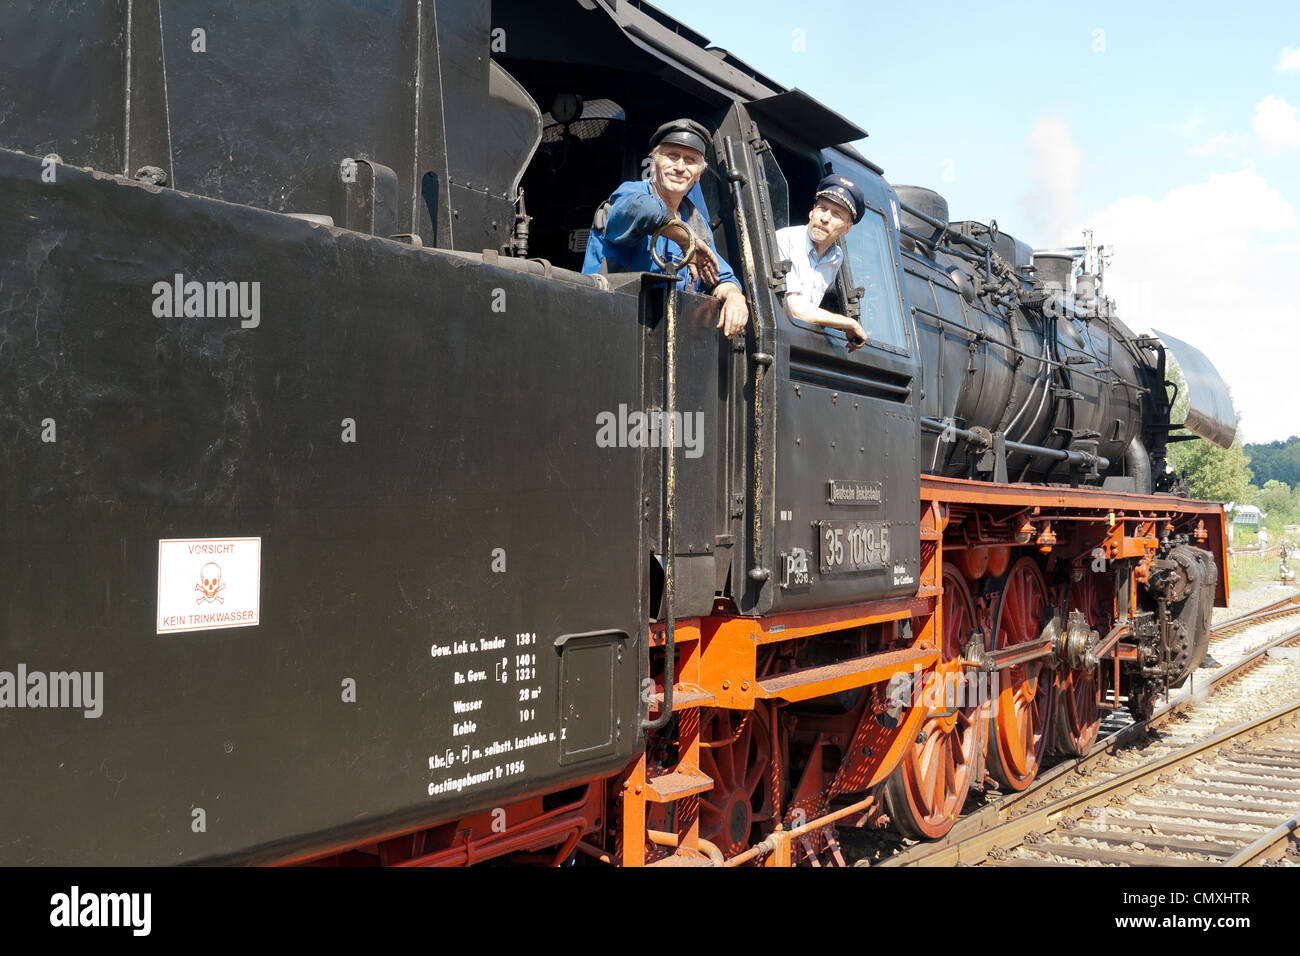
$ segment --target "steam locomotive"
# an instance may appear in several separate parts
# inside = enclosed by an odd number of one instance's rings
[[[1205,652],[1210,608],[1227,603],[1222,507],[1181,497],[1165,449],[1191,433],[1225,445],[1236,427],[1224,384],[1202,354],[1169,335],[1135,336],[1106,297],[1096,250],[1035,251],[989,224],[951,221],[938,193],[898,185],[851,146],[865,131],[638,0],[401,0],[297,5],[152,1],[0,12],[0,33],[22,39],[0,69],[0,609],[0,752],[11,782],[0,793],[0,864],[141,864],[204,862],[427,865],[485,862],[778,865],[837,857],[836,828],[892,825],[915,837],[946,833],[972,789],[1028,787],[1049,751],[1085,752],[1106,709],[1142,710],[1195,669]],[[715,332],[715,300],[668,291],[663,275],[579,273],[593,213],[619,182],[640,176],[649,132],[680,115],[714,130],[714,156],[701,182],[717,249],[739,269],[752,317],[743,342]],[[872,339],[860,352],[785,312],[774,231],[802,219],[825,172],[851,177],[868,199],[827,307],[859,317]],[[1192,411],[1173,423],[1168,353],[1185,372]],[[692,424],[650,437],[632,419]]]

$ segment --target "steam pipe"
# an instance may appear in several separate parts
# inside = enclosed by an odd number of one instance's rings
[[[1033,419],[1022,434],[1022,438],[1026,438],[1032,433],[1038,422],[1047,398],[1051,390],[1052,384],[1052,377],[1050,364],[1045,378],[1043,393]]]
[[[1039,382],[1045,374],[1050,377],[1050,365],[1048,355],[1048,343],[1045,333],[1043,353],[1040,359],[1040,368],[1036,371],[1033,383],[1024,403],[1010,423],[1003,429],[1004,433],[1009,432],[1013,429],[1029,406],[1038,388]]]
[[[994,346],[1035,361],[1045,361],[1049,367],[1067,369],[1073,374],[1079,375],[1103,385],[1121,384],[1141,394],[1148,393],[1148,389],[1130,382],[1118,376],[1108,379],[1074,368],[1068,364],[1027,352],[1010,344],[1001,342],[992,342]],[[914,306],[914,311],[960,330],[966,334],[979,337],[982,333],[961,322],[956,321],[919,306]]]
[[[1008,305],[1006,320],[1011,339],[1012,347],[1017,350],[1017,358],[1013,365],[1011,392],[996,430],[1006,432],[1007,428],[1007,421],[1016,407],[1017,401],[1017,393],[1020,377],[1018,373],[1026,358],[1021,348],[1022,343],[1018,325],[1016,310]],[[1036,386],[1037,374],[1032,385]]]
[[[1111,465],[1108,458],[1087,453],[1062,449],[1055,449],[1020,442],[1006,441],[1005,448],[1008,453],[1014,452],[1053,459],[1074,465],[1089,466],[1095,463],[1099,469],[1106,469]],[[921,420],[922,428],[933,433],[945,433],[954,434],[975,444],[980,447],[986,447],[987,443],[983,437],[972,431],[945,424],[941,421],[924,416]]]
[[[1125,452],[1125,460],[1126,472],[1136,479],[1136,493],[1149,494],[1152,490],[1152,481],[1150,457],[1141,438],[1135,436],[1130,443]]]
[[[950,224],[933,218],[918,209],[900,201],[899,205],[900,209],[928,224],[947,233],[950,238],[963,243],[980,252],[982,256],[992,251],[988,245],[973,238],[960,233],[949,233]],[[929,240],[922,240],[932,245]]]

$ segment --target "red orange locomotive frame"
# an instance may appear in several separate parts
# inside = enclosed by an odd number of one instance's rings
[[[1085,753],[1097,735],[1101,711],[1120,706],[1120,663],[1138,658],[1117,607],[1137,608],[1137,587],[1147,579],[1162,534],[1182,534],[1213,554],[1219,571],[1215,604],[1227,604],[1225,524],[1221,505],[1173,497],[921,477],[921,581],[915,597],[754,618],[736,616],[721,601],[710,616],[676,622],[676,677],[672,705],[676,718],[623,774],[339,852],[313,862],[395,865],[466,865],[510,855],[511,863],[559,864],[578,855],[615,865],[787,865],[840,858],[833,827],[892,823],[911,837],[940,837],[955,822],[972,787],[1027,788],[1051,745],[1060,753]],[[1062,629],[1059,610],[1080,611],[1088,623],[1086,654]],[[1128,580],[1129,600],[1116,603],[1116,580]],[[662,626],[651,629],[652,646],[665,644]],[[651,701],[662,707],[661,685]]]

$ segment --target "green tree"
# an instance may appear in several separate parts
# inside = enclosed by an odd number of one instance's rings
[[[1253,469],[1261,482],[1276,480],[1288,485],[1300,484],[1300,436],[1293,436],[1284,442],[1279,440],[1263,444],[1249,444],[1245,446],[1246,453],[1251,459]]]
[[[1255,504],[1266,514],[1283,516],[1291,514],[1295,504],[1291,488],[1279,480],[1273,479],[1265,482],[1255,498]]]
[[[1203,439],[1170,443],[1168,451],[1169,463],[1173,470],[1186,477],[1192,497],[1204,500],[1246,502],[1251,500],[1250,483],[1253,477],[1248,458],[1238,436],[1229,448],[1222,449]],[[1185,379],[1173,356],[1168,355],[1167,379],[1177,385],[1178,391],[1170,419],[1175,423],[1185,420],[1188,404],[1188,395]],[[1238,434],[1240,430],[1240,416],[1238,416]]]
[[[1279,532],[1288,524],[1300,523],[1300,483],[1293,489],[1280,480],[1272,479],[1265,482],[1262,488],[1254,490],[1252,501],[1265,515],[1265,526]]]
[[[1171,467],[1186,478],[1193,498],[1225,502],[1245,502],[1250,499],[1248,489],[1252,474],[1240,440],[1236,438],[1229,449],[1222,449],[1203,439],[1171,445],[1169,456]]]

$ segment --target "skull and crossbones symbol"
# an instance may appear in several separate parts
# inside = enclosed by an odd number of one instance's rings
[[[221,582],[222,572],[220,566],[212,562],[204,564],[201,570],[200,582],[195,585],[195,591],[200,592],[195,604],[216,602],[224,605],[224,599],[219,596],[219,592],[225,589],[226,585]]]

